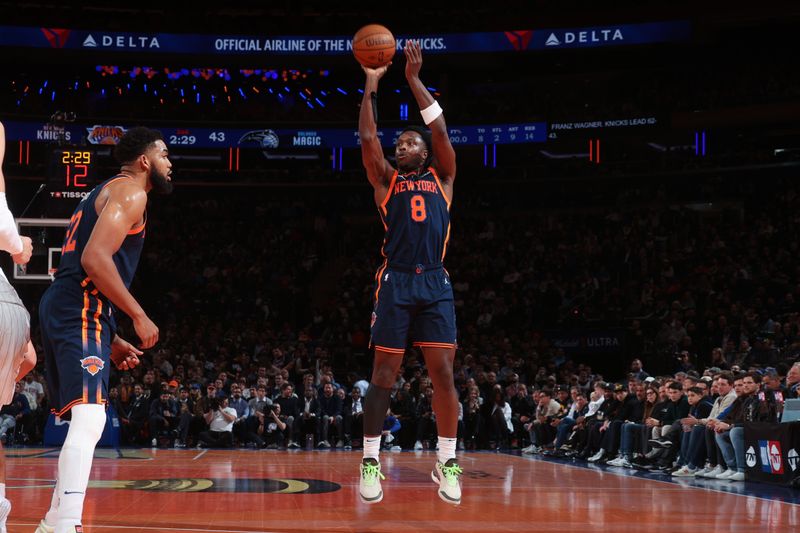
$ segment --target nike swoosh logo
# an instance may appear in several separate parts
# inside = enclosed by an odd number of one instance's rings
[[[65,491],[64,493],[65,495],[72,494],[84,494],[84,492],[82,491]]]

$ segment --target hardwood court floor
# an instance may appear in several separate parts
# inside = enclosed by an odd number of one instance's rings
[[[382,453],[384,501],[372,507],[359,502],[356,491],[360,452],[318,451],[97,450],[84,515],[84,530],[91,533],[128,531],[184,533],[217,533],[299,531],[376,532],[380,531],[457,532],[473,531],[512,532],[632,531],[652,533],[713,531],[732,532],[798,531],[800,508],[792,492],[761,495],[748,487],[764,485],[698,480],[675,483],[628,475],[622,469],[583,467],[508,454],[462,453],[460,462],[465,471],[463,505],[454,508],[438,499],[429,473],[436,456],[431,452]],[[59,450],[8,449],[7,493],[13,504],[7,531],[31,533],[49,505]]]

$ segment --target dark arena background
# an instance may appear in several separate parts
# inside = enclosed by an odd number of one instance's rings
[[[175,191],[149,200],[145,247],[131,291],[161,330],[160,339],[132,372],[111,371],[107,427],[95,456],[82,522],[87,532],[460,531],[796,531],[800,523],[800,362],[800,186],[800,75],[796,52],[800,7],[796,3],[622,2],[465,2],[456,8],[417,3],[373,8],[337,6],[335,2],[117,3],[0,2],[0,118],[6,129],[4,172],[10,208],[22,233],[34,239],[34,259],[22,270],[3,252],[2,267],[31,313],[31,337],[42,356],[37,304],[58,264],[68,219],[83,195],[118,171],[110,150],[128,128],[141,125],[161,130],[169,148]],[[391,402],[393,421],[382,446],[384,500],[368,507],[357,496],[363,430],[352,390],[365,391],[372,372],[370,322],[383,230],[361,160],[357,123],[365,76],[349,48],[353,34],[369,22],[388,26],[399,43],[393,64],[381,81],[377,98],[378,126],[387,158],[402,127],[423,122],[404,75],[403,43],[419,39],[423,50],[422,80],[443,108],[458,164],[446,267],[453,281],[458,330],[454,377],[461,407],[458,442],[464,496],[458,508],[440,501],[430,477],[438,442],[428,374],[420,350],[408,346]],[[42,360],[0,415],[0,434],[7,458],[8,532],[33,532],[49,506],[67,423],[51,415]],[[240,419],[221,448],[204,440],[207,397],[228,396]],[[754,409],[711,413],[741,433],[692,422],[687,402],[717,402],[731,390]],[[305,392],[322,398],[328,383],[342,399],[329,432],[302,414]],[[293,428],[256,430],[273,404],[299,407]],[[156,420],[163,391],[180,412],[172,423]],[[120,336],[136,339],[130,319],[119,316]],[[293,384],[296,403],[280,397],[285,382]]]

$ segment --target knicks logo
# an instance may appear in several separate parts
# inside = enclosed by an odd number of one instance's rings
[[[85,358],[80,360],[82,368],[89,372],[93,376],[100,372],[104,368],[104,364],[103,360],[98,357],[94,356],[88,356]]]
[[[116,145],[122,137],[127,131],[123,126],[115,126],[95,125],[90,128],[87,128],[87,139],[91,144],[110,145]]]

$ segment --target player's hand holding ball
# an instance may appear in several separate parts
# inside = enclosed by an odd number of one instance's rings
[[[357,31],[352,41],[354,56],[361,65],[367,75],[375,75],[379,79],[385,74],[395,53],[396,43],[394,36],[386,27],[376,24],[371,24],[363,27]]]

